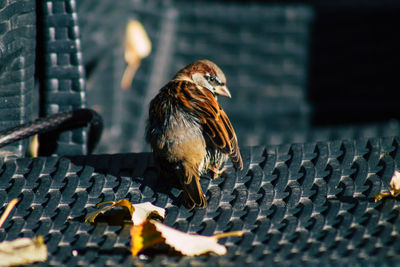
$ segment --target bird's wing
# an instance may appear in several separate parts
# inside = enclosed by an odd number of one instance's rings
[[[232,125],[227,115],[222,109],[212,93],[208,90],[188,81],[174,81],[178,84],[175,85],[178,89],[177,93],[181,102],[185,109],[199,119],[203,126],[204,133],[208,136],[215,147],[217,149],[224,153],[228,154],[234,165],[238,169],[243,169],[243,163],[236,135]]]

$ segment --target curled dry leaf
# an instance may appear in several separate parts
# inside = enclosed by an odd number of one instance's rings
[[[12,241],[5,241],[0,243],[0,266],[12,266],[25,264],[42,261],[41,262],[46,261],[47,257],[47,247],[43,241],[43,237],[39,236],[40,237],[32,239],[30,238],[19,238]]]
[[[224,233],[212,236],[205,236],[194,234],[188,234],[163,224],[154,220],[148,220],[140,225],[136,225],[131,228],[131,252],[133,256],[137,256],[140,251],[158,244],[166,244],[174,249],[183,255],[190,256],[196,256],[212,252],[218,255],[225,255],[227,251],[226,247],[218,243],[218,239],[231,236],[241,236],[242,232],[240,231]]]
[[[86,216],[85,221],[87,222],[94,223],[97,216],[105,213],[115,207],[121,207],[126,208],[129,212],[132,219],[133,224],[136,225],[142,224],[147,218],[154,216],[165,218],[165,209],[156,206],[148,202],[136,204],[132,204],[129,200],[123,199],[116,202],[112,201],[113,202],[104,202],[97,204],[97,208],[103,207],[101,209],[90,213]]]
[[[384,198],[389,197],[395,197],[399,196],[400,192],[400,172],[396,170],[395,171],[391,179],[389,186],[389,192],[385,192],[378,194],[377,194],[374,196],[375,202],[379,201]]]

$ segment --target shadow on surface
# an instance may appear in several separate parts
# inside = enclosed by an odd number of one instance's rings
[[[78,156],[67,157],[71,160],[71,162],[77,165],[86,165],[94,168],[94,172],[105,176],[112,175],[118,179],[122,177],[127,177],[132,179],[134,183],[139,185],[139,190],[144,194],[143,198],[150,197],[163,198],[163,196],[167,196],[173,200],[173,204],[178,206],[182,203],[179,183],[169,175],[159,172],[154,162],[152,153],[128,153],[126,154],[104,155]]]

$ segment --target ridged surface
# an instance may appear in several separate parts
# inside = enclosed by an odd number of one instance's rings
[[[16,0],[4,1],[0,1],[0,130],[9,128],[30,120],[32,117],[32,94],[34,82],[36,23],[35,1],[23,0]],[[24,155],[27,141],[16,143],[3,148],[1,153],[6,153],[18,156]]]
[[[80,37],[75,2],[74,0],[48,0],[44,1],[38,1],[42,4],[38,7],[39,21],[40,25],[38,58],[39,66],[43,68],[39,70],[40,75],[42,103],[41,104],[41,116],[47,116],[59,112],[71,110],[84,107],[86,102],[84,69],[82,65],[82,57],[80,43]],[[68,131],[63,133],[58,136],[47,135],[40,138],[46,143],[46,150],[39,152],[45,155],[53,154],[62,155],[81,155],[86,153],[85,141],[86,137],[86,132],[80,128],[76,130]]]
[[[394,170],[399,169],[400,157],[400,139],[396,137],[353,141],[338,141],[249,148],[243,148],[244,170],[236,173],[230,166],[226,172],[227,177],[213,180],[203,176],[202,182],[209,204],[206,210],[198,209],[190,212],[178,203],[180,191],[156,173],[150,153],[136,154],[101,155],[86,157],[22,159],[10,160],[2,164],[0,176],[0,201],[3,211],[6,204],[13,198],[18,197],[20,202],[0,231],[0,240],[8,240],[21,236],[43,235],[50,252],[48,263],[55,266],[62,264],[75,265],[107,265],[140,263],[151,266],[185,266],[238,265],[249,264],[263,266],[274,264],[285,265],[310,264],[363,264],[377,265],[397,263],[400,258],[400,206],[398,200],[387,199],[377,203],[373,201],[373,195],[386,190]],[[128,227],[111,226],[101,223],[94,226],[82,222],[84,217],[94,209],[95,204],[104,201],[118,200],[125,197],[135,203],[149,201],[156,205],[167,208],[166,223],[184,231],[200,233],[205,235],[242,229],[245,233],[243,238],[230,238],[221,241],[229,248],[226,256],[181,257],[162,255],[144,261],[130,257]],[[72,250],[77,250],[78,256],[72,257]]]

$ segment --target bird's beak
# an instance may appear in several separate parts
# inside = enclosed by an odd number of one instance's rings
[[[215,86],[215,93],[219,95],[224,96],[231,98],[231,95],[228,89],[225,85],[223,86],[218,85],[220,86]]]

